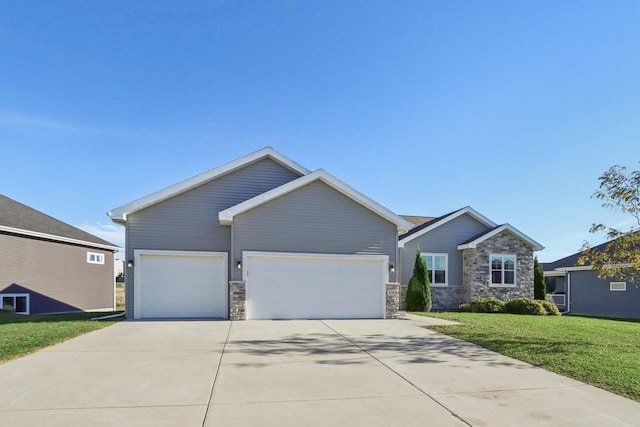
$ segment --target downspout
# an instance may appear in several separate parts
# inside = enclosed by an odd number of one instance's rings
[[[567,312],[568,314],[571,310],[571,304],[572,300],[571,295],[572,292],[571,287],[571,274],[572,273],[568,272],[568,280],[567,287],[568,293],[567,308]]]

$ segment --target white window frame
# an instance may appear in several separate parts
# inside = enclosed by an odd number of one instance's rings
[[[93,252],[87,252],[87,263],[91,264],[95,264],[104,265],[105,263],[105,255],[101,253]],[[92,261],[92,256],[96,258]]]
[[[445,256],[445,283],[433,283],[431,280],[431,274],[429,277],[431,287],[432,286],[439,287],[443,287],[448,286],[449,273],[448,270],[448,253],[421,253],[421,257],[426,261],[425,257]],[[432,258],[432,265],[435,266],[434,260]],[[427,265],[427,271],[429,271]],[[435,279],[435,274],[434,277]]]
[[[615,292],[625,292],[627,287],[626,286],[626,282],[610,282],[610,291]],[[617,289],[613,287],[617,285],[623,285],[623,286],[619,288]]]
[[[16,314],[20,314],[29,315],[30,313],[30,295],[27,293],[0,293],[0,308],[3,308],[3,298],[6,297],[13,297],[14,301],[13,306],[16,307],[16,300],[15,302],[16,297],[26,297],[26,311],[24,312],[13,312]]]
[[[489,254],[489,287],[517,287],[517,258],[516,254],[502,254],[499,253],[495,254]],[[513,284],[509,283],[504,283],[505,276],[504,261],[504,257],[513,257],[514,263],[514,268],[513,273],[514,277]],[[492,266],[492,259],[495,257],[499,257],[502,259],[501,266],[501,279],[502,283],[493,283],[493,274],[492,274],[494,270]]]

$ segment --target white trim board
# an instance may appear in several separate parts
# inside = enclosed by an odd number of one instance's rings
[[[114,222],[125,223],[128,215],[187,191],[198,186],[232,172],[264,158],[270,158],[289,169],[302,175],[309,174],[309,170],[291,159],[278,152],[271,147],[267,147],[232,161],[203,173],[143,197],[124,205],[111,210],[107,214]]]
[[[289,182],[222,211],[218,215],[220,224],[225,225],[232,225],[235,216],[282,196],[311,183],[319,180],[373,212],[391,222],[395,224],[400,233],[409,229],[411,224],[403,218],[366,196],[322,169],[319,169],[309,174]]]
[[[97,243],[76,239],[39,232],[4,226],[0,226],[0,231],[29,236],[66,243],[70,243],[89,247],[109,250],[115,252],[119,251],[120,248],[116,246],[108,245]]]
[[[518,230],[514,227],[507,223],[502,225],[470,242],[457,246],[458,250],[461,250],[470,248],[474,248],[480,243],[504,231],[509,231],[517,237],[533,246],[535,251],[539,251],[545,248],[537,242]]]
[[[488,227],[494,228],[498,225],[472,208],[467,206],[426,227],[417,232],[405,237],[398,241],[398,245],[400,248],[404,247],[405,243],[413,240],[465,214],[468,214]]]

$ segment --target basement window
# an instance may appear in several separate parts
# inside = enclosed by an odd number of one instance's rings
[[[103,264],[105,263],[103,254],[91,252],[87,252],[87,263],[94,264]]]
[[[626,282],[610,282],[610,291],[626,291]]]
[[[29,314],[29,294],[0,294],[1,308],[2,310],[18,314]]]

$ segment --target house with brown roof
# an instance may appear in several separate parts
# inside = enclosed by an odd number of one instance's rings
[[[0,297],[1,309],[22,314],[36,314],[87,311],[110,311],[115,309],[114,268],[114,254],[120,249],[113,244],[0,194]]]

